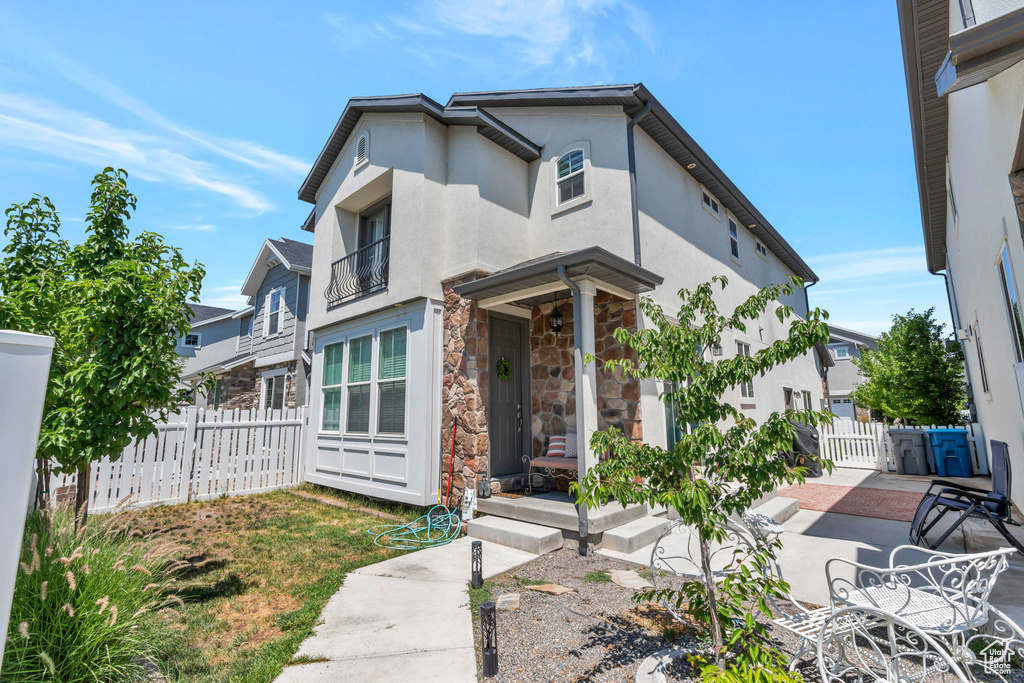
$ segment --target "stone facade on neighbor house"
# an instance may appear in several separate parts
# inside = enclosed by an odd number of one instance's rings
[[[219,394],[218,407],[227,410],[248,410],[256,407],[259,400],[260,391],[259,376],[252,362],[249,362],[221,373],[217,377],[219,381]],[[213,408],[211,404],[206,407]]]
[[[649,324],[637,306],[641,294],[672,311],[680,289],[691,289],[715,275],[728,275],[730,286],[716,298],[723,311],[730,311],[762,287],[796,276],[816,282],[814,272],[642,84],[507,92],[459,93],[444,106],[421,94],[351,99],[298,194],[313,207],[302,228],[314,234],[308,319],[312,363],[307,481],[421,506],[433,503],[438,492],[511,473],[517,463],[542,453],[546,438],[576,427],[583,452],[593,430],[616,424],[631,437],[665,447],[672,438],[657,382],[629,380],[604,370],[601,363],[628,354],[611,336],[618,326],[641,330]],[[789,401],[796,407],[818,407],[825,401],[824,358],[812,352],[753,382],[755,397],[731,396],[753,420],[762,420]],[[496,385],[489,349],[520,337],[529,367],[523,368],[521,402],[514,384]],[[771,309],[747,332],[722,341],[725,353],[756,352],[789,333]],[[350,355],[363,353],[368,344],[374,356],[368,385],[346,379]],[[377,415],[394,415],[394,396],[381,387],[405,390],[405,432],[382,428]],[[383,363],[381,353],[392,352],[395,326],[406,329],[401,384],[395,385],[393,358]],[[797,290],[777,302],[803,316],[809,309],[806,290]],[[575,368],[576,343],[595,348],[596,368]],[[548,328],[548,317],[556,297],[565,323],[557,338]],[[574,335],[572,291],[585,303],[581,335]],[[359,411],[356,431],[347,430],[349,408]],[[452,462],[452,422],[459,419]]]

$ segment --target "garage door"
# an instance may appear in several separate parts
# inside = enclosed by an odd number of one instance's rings
[[[854,404],[850,398],[831,398],[831,412],[841,419],[855,420],[855,408]]]

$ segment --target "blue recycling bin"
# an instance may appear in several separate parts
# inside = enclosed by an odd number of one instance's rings
[[[936,471],[939,477],[962,477],[966,478],[974,476],[966,430],[960,429],[932,429],[927,431],[928,437],[934,457]]]

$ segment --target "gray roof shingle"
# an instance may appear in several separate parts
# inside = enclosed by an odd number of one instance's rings
[[[275,248],[288,262],[291,266],[310,269],[312,265],[313,247],[312,245],[288,239],[283,237],[277,240],[271,240]]]
[[[188,304],[192,312],[191,324],[196,324],[220,316],[234,312],[230,309],[196,304]]]

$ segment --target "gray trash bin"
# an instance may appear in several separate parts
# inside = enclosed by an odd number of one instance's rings
[[[929,449],[929,443],[923,430],[913,429],[889,429],[888,435],[893,448],[898,474],[919,475],[926,475],[930,473],[928,453]]]

